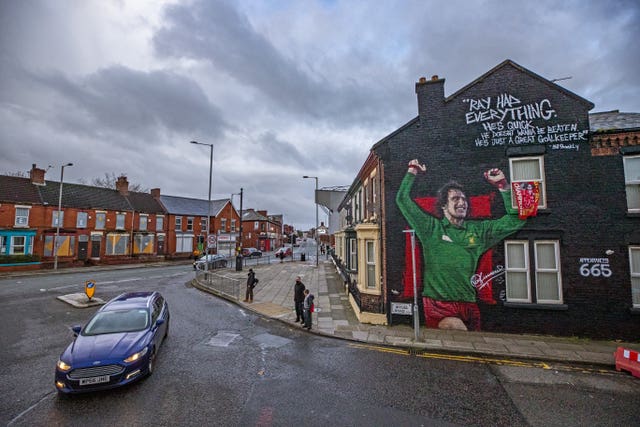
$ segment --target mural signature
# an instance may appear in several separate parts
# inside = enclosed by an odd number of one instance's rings
[[[478,273],[472,276],[470,281],[472,285],[478,290],[484,288],[492,279],[496,278],[505,274],[504,266],[499,265],[495,267],[497,268],[486,275],[482,273]]]

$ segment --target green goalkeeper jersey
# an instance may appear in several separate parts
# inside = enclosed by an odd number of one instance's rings
[[[423,295],[441,301],[476,302],[476,291],[470,280],[475,273],[479,259],[484,252],[524,226],[526,221],[518,218],[517,211],[511,207],[510,191],[500,192],[507,212],[503,217],[493,220],[466,220],[461,227],[452,224],[447,218],[436,218],[419,207],[410,197],[410,191],[416,176],[408,172],[402,182],[396,197],[397,205],[421,243],[423,259]]]

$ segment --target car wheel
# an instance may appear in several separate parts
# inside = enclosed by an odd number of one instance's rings
[[[155,353],[155,348],[153,349],[148,361],[148,368],[147,366],[148,371],[147,375],[150,376],[153,374],[154,365],[156,352]]]

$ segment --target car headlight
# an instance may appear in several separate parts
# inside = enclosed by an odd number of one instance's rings
[[[145,347],[144,349],[138,352],[133,354],[125,359],[123,361],[128,363],[136,361],[143,357],[147,352],[148,351],[148,347]]]
[[[60,359],[59,359],[56,365],[59,370],[66,372],[70,370],[71,370],[72,366],[70,365],[69,365]]]

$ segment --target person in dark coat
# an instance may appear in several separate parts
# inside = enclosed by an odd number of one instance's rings
[[[303,327],[307,329],[307,330],[311,330],[312,326],[312,313],[314,309],[314,296],[310,293],[309,289],[305,289],[304,292],[305,297],[303,303],[304,322]]]
[[[256,285],[258,281],[255,277],[255,272],[251,269],[249,269],[248,277],[246,285],[246,291],[245,298],[244,302],[249,302],[249,303],[253,302],[253,290]]]
[[[295,323],[304,321],[303,312],[303,307],[305,286],[301,281],[300,275],[296,279],[294,286],[294,303],[296,315]]]

